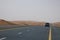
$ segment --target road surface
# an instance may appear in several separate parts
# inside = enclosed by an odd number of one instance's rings
[[[49,28],[47,27],[36,26],[32,26],[30,27],[24,27],[13,29],[10,30],[0,31],[0,40],[48,40],[49,30]]]
[[[60,28],[56,27],[50,27],[52,28],[47,27],[35,26],[28,26],[26,27],[22,27],[14,29],[8,30],[0,31],[0,40],[60,40]]]
[[[60,28],[58,27],[53,27],[52,30],[52,40],[60,40]]]

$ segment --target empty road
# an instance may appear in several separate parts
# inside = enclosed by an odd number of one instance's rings
[[[23,27],[14,29],[2,31],[0,31],[0,40],[48,40],[49,30],[49,28],[38,26],[34,26],[30,27]]]
[[[55,27],[51,27],[51,29],[48,27],[46,27],[42,26],[44,27],[38,26],[29,26],[25,27],[22,27],[14,29],[8,30],[0,31],[0,40],[60,40],[60,28]],[[52,39],[49,39],[49,35],[50,37]]]
[[[52,40],[60,40],[60,28],[58,27],[53,27],[52,30]]]

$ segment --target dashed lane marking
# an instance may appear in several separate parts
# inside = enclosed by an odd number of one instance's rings
[[[7,38],[8,37],[2,37],[4,38],[0,38],[0,40],[3,40]]]

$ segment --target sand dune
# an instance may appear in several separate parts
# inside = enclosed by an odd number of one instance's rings
[[[13,21],[11,22],[19,25],[33,25],[34,26],[35,25],[42,26],[46,23],[45,22],[41,22],[29,21]]]
[[[15,25],[26,26],[32,25],[35,26],[44,26],[45,24],[45,22],[41,22],[31,21],[8,21],[1,19],[0,20],[0,25]],[[60,27],[60,22],[56,22],[52,23],[52,25],[56,27]]]
[[[0,25],[15,25],[15,24],[5,20],[0,19]]]
[[[39,22],[33,21],[8,21],[1,19],[0,20],[0,25],[15,25],[26,26],[31,25],[35,26],[34,25],[42,26],[46,23],[43,22]]]
[[[58,27],[60,27],[60,22],[55,22],[54,21],[53,26]]]

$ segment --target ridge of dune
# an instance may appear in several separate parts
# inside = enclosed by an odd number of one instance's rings
[[[31,25],[35,26],[33,25],[37,26],[36,25],[40,26],[44,26],[45,24],[45,22],[41,22],[31,21],[8,21],[1,19],[0,20],[0,25],[19,25],[24,26]],[[52,23],[52,25],[56,27],[60,27],[60,22],[56,22]]]
[[[45,22],[41,22],[29,21],[13,21],[11,22],[19,25],[33,25],[34,26],[35,25],[42,26],[46,23]]]
[[[5,20],[1,19],[0,20],[0,25],[15,25],[15,24]]]

